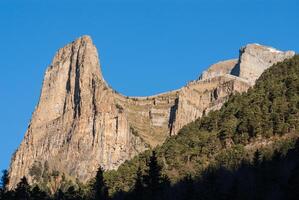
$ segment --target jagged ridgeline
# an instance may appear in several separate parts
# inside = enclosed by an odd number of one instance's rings
[[[178,135],[171,137],[162,145],[155,148],[160,165],[163,166],[163,173],[168,176],[172,183],[176,183],[189,175],[194,178],[199,179],[206,170],[223,167],[229,170],[233,171],[239,168],[241,163],[251,163],[257,155],[257,149],[265,160],[270,160],[275,152],[279,152],[283,154],[294,147],[295,141],[299,135],[299,56],[297,55],[292,58],[277,64],[265,71],[257,81],[255,86],[246,93],[232,95],[229,99],[219,111],[212,111],[207,115],[185,126],[180,130]],[[130,191],[135,183],[138,168],[145,169],[151,155],[151,151],[147,151],[120,166],[118,170],[110,171],[106,172],[105,177],[112,194],[121,191]]]

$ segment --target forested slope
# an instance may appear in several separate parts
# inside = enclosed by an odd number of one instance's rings
[[[223,167],[228,170],[237,170],[243,162],[252,164],[254,155],[257,151],[264,160],[271,160],[274,152],[278,152],[285,156],[288,150],[293,148],[298,134],[299,116],[299,55],[295,57],[273,66],[264,72],[257,82],[255,86],[246,93],[233,95],[221,110],[212,112],[206,116],[186,126],[180,131],[178,135],[170,138],[161,146],[154,149],[157,154],[158,160],[163,169],[163,173],[168,176],[173,184],[188,177],[198,180],[202,179],[202,174],[208,169],[216,169]],[[117,171],[109,171],[105,175],[111,193],[123,191],[130,191],[134,185],[138,168],[145,169],[149,159],[151,152],[147,151],[122,165]]]

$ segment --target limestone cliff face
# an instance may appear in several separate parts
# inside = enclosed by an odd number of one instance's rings
[[[235,68],[233,70],[233,74],[249,81],[252,86],[255,82],[263,72],[263,71],[271,66],[288,58],[294,57],[295,53],[294,51],[285,51],[287,52],[280,51],[271,47],[268,47],[257,44],[250,44],[240,49],[240,55],[239,62]]]
[[[84,182],[91,178],[100,164],[105,169],[115,169],[125,161],[150,148],[163,143],[168,136],[177,134],[182,127],[214,109],[219,109],[229,96],[235,92],[244,92],[251,86],[253,81],[259,76],[261,71],[269,67],[269,60],[273,62],[294,55],[291,53],[281,54],[274,51],[268,55],[279,59],[274,60],[265,54],[250,50],[247,55],[246,46],[241,52],[240,59],[226,61],[215,64],[202,75],[200,79],[192,82],[181,89],[150,97],[127,97],[117,93],[107,85],[102,76],[97,51],[89,36],[84,36],[58,51],[51,65],[46,71],[39,103],[35,111],[23,141],[13,157],[10,168],[10,187],[14,187],[23,176],[27,176],[30,182],[29,170],[35,161],[43,163],[48,162],[50,169],[61,171]],[[248,73],[254,66],[258,67],[257,74]],[[239,76],[230,75],[237,71]],[[256,54],[258,59],[249,57]]]
[[[119,111],[115,103],[114,92],[107,85],[103,79],[100,71],[97,51],[89,37],[83,37],[59,50],[52,63],[46,72],[43,85],[40,101],[34,113],[23,142],[18,149],[12,161],[10,170],[11,182],[13,186],[18,182],[20,177],[28,175],[28,171],[36,159],[42,163],[46,161],[50,164],[50,168],[58,170],[84,181],[95,171],[99,164],[108,169],[114,168],[146,148],[145,144],[140,137],[136,137],[131,133],[127,113]]]
[[[238,59],[230,59],[232,60],[222,61],[212,65],[205,71],[201,74],[200,79],[204,80],[216,77],[216,76],[220,76],[228,74],[231,74],[231,72],[233,69],[238,63]]]
[[[179,94],[177,110],[176,110],[174,123],[172,124],[171,135],[176,135],[181,128],[187,124],[191,122],[212,110],[220,109],[223,104],[228,98],[232,94],[236,92],[245,92],[249,87],[248,82],[241,79],[237,77],[231,76],[227,74],[227,75],[216,76],[208,79],[200,80],[189,83],[189,84],[181,89]]]

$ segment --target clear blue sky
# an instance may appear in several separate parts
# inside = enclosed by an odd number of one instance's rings
[[[103,73],[106,79],[113,88],[126,95],[143,96],[179,88],[189,81],[197,78],[202,70],[217,61],[237,57],[239,47],[246,44],[255,42],[272,46],[283,50],[292,49],[299,53],[299,5],[298,0],[168,0],[140,0],[132,1],[120,0],[98,1],[38,0],[34,1],[16,0],[0,0],[0,67],[1,71],[0,86],[0,124],[1,128],[0,149],[0,169],[7,168],[10,161],[10,157],[23,138],[34,108],[38,101],[43,77],[45,71],[57,49],[78,37],[85,34],[91,35],[100,53]]]

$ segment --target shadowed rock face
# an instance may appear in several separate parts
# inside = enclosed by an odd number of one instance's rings
[[[105,169],[115,169],[125,161],[144,151],[149,148],[163,143],[168,136],[177,134],[182,127],[214,109],[219,109],[229,96],[235,92],[245,92],[264,69],[268,68],[271,60],[271,64],[292,56],[293,52],[281,54],[273,50],[266,53],[260,50],[256,52],[248,46],[242,49],[240,59],[232,60],[218,63],[212,66],[197,80],[178,90],[148,97],[127,97],[117,93],[107,85],[102,76],[97,51],[89,36],[83,36],[58,51],[51,65],[45,73],[41,96],[23,141],[13,157],[10,168],[10,187],[15,187],[21,177],[27,176],[30,182],[29,170],[35,161],[43,163],[48,162],[50,169],[57,170],[84,182],[92,178],[99,164]],[[253,76],[250,72],[256,65],[258,69]],[[238,77],[231,75],[232,71],[238,71]]]

